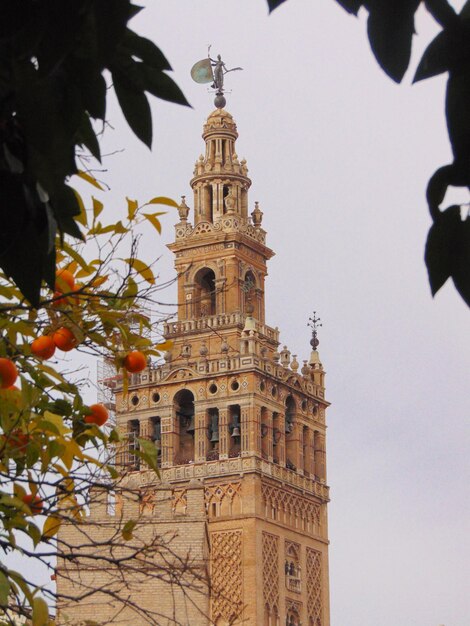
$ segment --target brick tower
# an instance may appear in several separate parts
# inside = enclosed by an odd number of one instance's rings
[[[178,281],[178,320],[165,325],[165,337],[174,342],[162,365],[131,376],[127,393],[118,388],[116,394],[117,425],[129,436],[127,447],[120,457],[120,467],[127,469],[122,482],[133,485],[140,495],[132,502],[120,502],[120,516],[138,519],[143,535],[172,533],[173,550],[183,559],[189,553],[200,574],[199,589],[188,588],[184,593],[164,580],[143,581],[130,592],[134,603],[160,613],[159,624],[289,626],[329,626],[328,542],[327,517],[328,488],[326,484],[324,372],[317,352],[316,321],[314,317],[311,357],[301,366],[285,347],[279,352],[278,330],[265,324],[265,279],[272,252],[267,246],[261,211],[257,203],[249,216],[248,191],[251,183],[245,160],[239,160],[235,148],[237,129],[231,114],[218,108],[208,118],[204,126],[205,155],[196,160],[192,184],[194,221],[188,221],[189,209],[183,196],[174,242],[168,246],[174,254]],[[160,451],[161,479],[140,464],[134,452],[136,438],[150,439]],[[68,608],[67,614],[96,619],[109,616],[109,609],[95,601]],[[92,507],[91,516],[99,526],[113,523],[105,502]],[[147,624],[125,609],[113,623]]]

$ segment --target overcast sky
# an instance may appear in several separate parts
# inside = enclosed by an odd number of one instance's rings
[[[424,196],[426,182],[437,167],[451,160],[443,112],[445,81],[439,78],[411,87],[412,70],[398,87],[376,65],[365,37],[365,23],[347,14],[332,0],[290,0],[268,18],[265,0],[180,0],[176,2],[151,2],[133,22],[133,27],[159,44],[174,68],[174,77],[192,104],[193,110],[152,99],[155,147],[151,153],[129,132],[118,109],[111,105],[108,116],[115,129],[106,134],[106,150],[126,149],[106,160],[108,181],[116,212],[125,211],[124,195],[144,201],[156,195],[186,196],[193,207],[189,184],[195,160],[203,150],[202,124],[214,106],[206,86],[193,83],[188,73],[193,63],[207,55],[207,44],[231,67],[242,66],[245,70],[227,75],[227,107],[239,125],[238,156],[246,158],[253,183],[249,205],[259,200],[270,245],[277,254],[269,263],[266,322],[281,329],[281,339],[300,360],[309,357],[307,320],[314,308],[322,318],[319,352],[327,372],[328,416],[328,474],[331,487],[330,522],[331,624],[340,626],[469,626],[470,614],[468,588],[468,476],[469,355],[468,310],[450,283],[432,300],[423,259],[424,242],[430,223]],[[155,239],[153,230],[146,239],[147,254],[162,255],[158,268],[162,282],[174,276],[172,255],[163,245],[173,239],[176,214],[163,217],[164,236]],[[413,68],[436,29],[424,11],[420,14]],[[464,202],[469,198],[461,191],[445,198]]]

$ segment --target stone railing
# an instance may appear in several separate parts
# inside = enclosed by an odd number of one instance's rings
[[[202,479],[240,473],[257,471],[263,474],[279,480],[314,496],[325,502],[329,502],[329,487],[323,483],[301,475],[253,456],[243,457],[239,457],[207,461],[200,463],[189,463],[160,469],[161,480],[164,482],[185,481],[195,478]],[[148,471],[140,471],[141,484],[155,482],[155,474]]]
[[[164,335],[169,338],[187,333],[191,333],[214,329],[219,329],[239,325],[243,326],[245,321],[245,316],[238,312],[221,314],[203,317],[196,319],[171,322],[164,324]]]

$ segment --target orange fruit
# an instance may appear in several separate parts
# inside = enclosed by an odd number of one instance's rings
[[[52,357],[55,351],[55,344],[52,336],[45,335],[37,338],[32,342],[31,347],[31,352],[36,356],[43,359],[48,359]]]
[[[26,494],[22,499],[25,504],[30,508],[32,515],[37,515],[42,513],[43,507],[43,502],[41,498],[37,495],[33,496],[32,494]]]
[[[84,422],[91,424],[95,424],[101,426],[105,424],[109,417],[108,411],[104,405],[100,404],[94,404],[89,407],[91,412],[84,416]]]
[[[77,339],[73,333],[70,329],[65,327],[61,327],[55,332],[53,336],[53,340],[56,346],[61,350],[65,352],[69,351],[76,347],[78,343]]]
[[[65,269],[60,269],[56,274],[56,278],[55,291],[62,293],[69,291],[73,291],[75,284],[75,279],[73,275],[69,270]]]
[[[141,351],[135,350],[127,354],[123,361],[123,365],[126,370],[131,373],[137,373],[143,371],[147,366],[147,359],[145,355]]]
[[[18,371],[13,361],[9,359],[5,358],[0,358],[0,388],[5,389],[12,386],[15,382],[18,376]]]

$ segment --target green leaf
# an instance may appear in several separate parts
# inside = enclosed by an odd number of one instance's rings
[[[8,605],[9,594],[10,590],[10,582],[7,576],[0,567],[0,606],[4,607]]]
[[[152,121],[150,107],[145,93],[129,86],[128,82],[120,77],[120,72],[114,71],[112,75],[114,87],[119,104],[126,119],[129,125],[138,138],[150,148],[152,144]]]
[[[127,541],[132,539],[133,535],[133,530],[134,530],[137,523],[135,520],[130,520],[125,523],[125,524],[121,532],[123,539]]]
[[[33,601],[32,606],[32,626],[48,626],[49,620],[49,613],[47,604],[44,599],[40,597],[36,597]]]
[[[147,463],[149,467],[158,473],[158,450],[154,442],[144,439],[137,439],[138,444],[139,448],[133,452]]]

